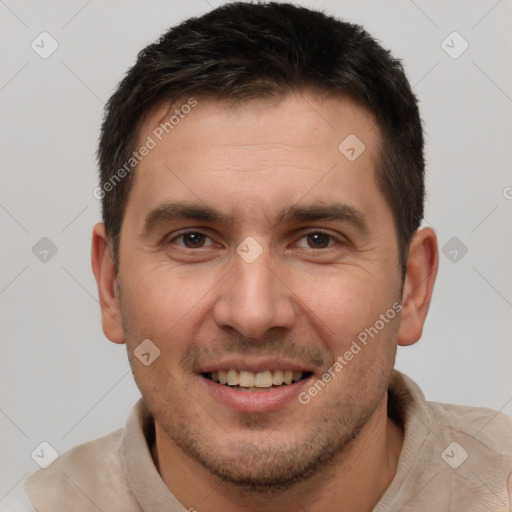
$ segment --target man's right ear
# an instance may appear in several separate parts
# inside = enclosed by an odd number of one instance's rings
[[[92,237],[91,260],[93,272],[97,283],[102,319],[102,326],[105,336],[111,341],[119,344],[124,343],[124,333],[121,316],[117,280],[114,263],[109,249],[108,238],[106,234],[105,226],[102,222],[94,225]]]

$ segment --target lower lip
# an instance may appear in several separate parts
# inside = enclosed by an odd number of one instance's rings
[[[213,395],[216,400],[229,408],[242,413],[258,413],[275,411],[281,408],[296,397],[307,384],[311,378],[311,376],[289,385],[284,385],[260,392],[256,391],[247,392],[234,389],[228,386],[217,383],[201,375],[200,377],[207,387],[208,391]]]

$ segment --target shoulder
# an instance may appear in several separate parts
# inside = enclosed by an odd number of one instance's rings
[[[25,489],[33,505],[41,512],[57,512],[61,511],[72,512],[76,511],[85,512],[101,510],[108,510],[112,512],[135,512],[140,510],[130,488],[124,469],[121,454],[121,442],[124,430],[121,429],[99,439],[77,446],[59,457],[53,464],[46,469],[41,469],[29,477],[25,484]]]
[[[425,407],[431,412],[430,417],[433,435],[437,437],[437,453],[434,454],[439,461],[441,471],[439,475],[447,488],[451,488],[450,499],[464,505],[465,510],[482,510],[509,511],[511,504],[512,464],[512,419],[495,410],[485,408],[430,402],[426,402]]]
[[[439,441],[470,439],[476,443],[475,456],[492,452],[498,453],[506,460],[510,460],[510,468],[512,472],[512,419],[500,412],[492,409],[427,401],[418,386],[408,377],[395,370],[393,378],[393,386],[391,390],[398,405],[398,414],[404,418],[412,419],[415,425],[418,419],[434,437]]]
[[[512,476],[512,419],[497,411],[486,408],[440,403],[426,400],[416,383],[401,373],[395,371],[390,389],[391,412],[401,421],[405,432],[404,444],[399,464],[399,475],[384,503],[396,498],[404,511],[421,509],[429,505],[431,509],[477,511],[483,510],[510,511]],[[417,494],[417,489],[423,490]]]
[[[478,443],[478,453],[487,454],[493,451],[509,461],[509,467],[512,472],[512,419],[498,411],[481,407],[474,407],[441,403],[427,401],[425,405],[430,412],[431,421],[436,428],[451,436],[467,439],[472,439]]]
[[[445,482],[449,481],[452,488],[452,496],[457,495],[460,502],[467,503],[466,510],[510,510],[512,489],[512,419],[497,411],[483,408],[427,402],[426,407],[432,412],[431,419],[434,426],[433,432],[443,441],[439,446],[440,463],[444,469],[442,473]]]

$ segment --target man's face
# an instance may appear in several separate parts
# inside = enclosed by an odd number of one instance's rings
[[[265,483],[285,486],[304,477],[342,451],[384,401],[395,354],[399,317],[375,324],[400,299],[401,279],[392,213],[376,183],[375,171],[378,158],[379,133],[372,116],[349,99],[304,94],[236,103],[202,99],[160,142],[153,132],[168,111],[168,106],[156,110],[147,120],[140,133],[141,145],[150,135],[157,144],[138,166],[121,231],[119,286],[123,328],[135,378],[160,433],[211,472],[234,483],[256,487]],[[161,351],[159,357],[146,367],[132,353],[147,338]],[[331,367],[331,381],[317,386],[317,393],[307,391]],[[353,137],[339,151],[339,144],[352,134],[365,144],[365,150],[354,160],[363,146],[355,146]],[[352,347],[353,357],[334,369],[332,365]],[[292,370],[299,382],[278,385]],[[365,346],[356,337],[372,327]],[[228,384],[214,382],[229,377]]]

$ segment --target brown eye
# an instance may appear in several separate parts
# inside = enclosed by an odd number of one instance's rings
[[[203,247],[205,240],[205,236],[200,233],[188,233],[183,235],[183,240],[185,245],[189,248],[194,248]]]
[[[329,246],[331,241],[332,236],[319,232],[311,233],[306,236],[309,247],[314,248],[325,248]]]
[[[200,232],[191,231],[189,232],[182,233],[171,240],[170,243],[173,243],[181,247],[191,249],[197,249],[206,247],[212,245],[211,239],[206,235]]]

